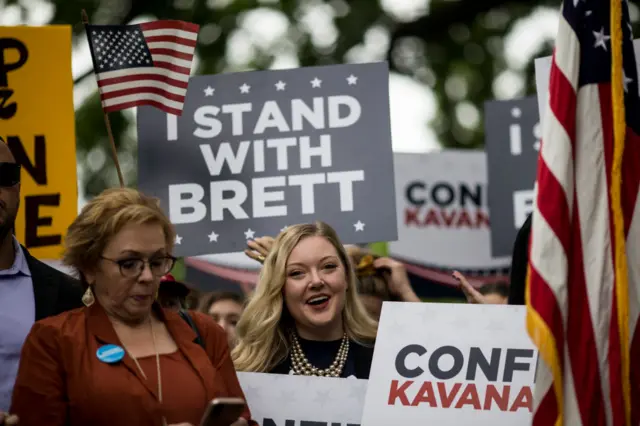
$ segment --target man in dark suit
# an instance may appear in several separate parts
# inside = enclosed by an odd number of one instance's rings
[[[20,201],[20,168],[6,143],[0,137],[0,425],[5,424],[4,412],[9,408],[13,386],[17,372],[22,344],[35,321],[82,306],[82,291],[78,282],[71,277],[47,265],[31,256],[27,249],[21,246],[15,238],[13,232]]]

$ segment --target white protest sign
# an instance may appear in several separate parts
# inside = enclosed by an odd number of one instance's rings
[[[537,362],[537,353],[525,330],[525,307],[504,305],[438,304],[386,302],[383,306],[361,426],[376,426],[430,424],[441,426],[491,426],[526,425],[530,423],[533,401],[532,390]]]
[[[392,256],[414,263],[441,268],[454,268],[462,270],[486,270],[509,267],[510,256],[491,257],[490,220],[487,196],[487,161],[485,152],[446,150],[441,152],[425,154],[395,153],[394,158],[398,239],[389,243],[389,251]]]
[[[254,420],[262,426],[359,426],[361,418],[367,384],[367,380],[363,380],[352,378],[332,378],[256,373],[238,373],[238,377]]]

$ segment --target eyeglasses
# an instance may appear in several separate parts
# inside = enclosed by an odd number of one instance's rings
[[[152,274],[156,277],[162,277],[171,271],[177,259],[172,256],[166,256],[156,257],[149,260],[137,258],[130,258],[118,260],[111,259],[101,256],[102,259],[109,261],[118,265],[121,275],[126,278],[136,278],[142,274],[146,265],[148,264]]]
[[[17,163],[0,162],[0,187],[11,187],[17,185],[20,181],[20,165],[16,164]]]

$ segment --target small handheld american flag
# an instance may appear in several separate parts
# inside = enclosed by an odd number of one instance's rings
[[[100,92],[103,108],[106,113],[141,105],[151,105],[171,114],[181,115],[187,90],[189,77],[197,40],[199,26],[188,22],[169,20],[164,20],[134,25],[86,25],[86,29],[94,67]]]

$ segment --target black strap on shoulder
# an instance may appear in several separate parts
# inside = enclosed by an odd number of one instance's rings
[[[195,342],[201,346],[202,348],[206,350],[205,346],[198,329],[196,325],[188,311],[184,309],[180,309],[179,312],[180,315],[187,323],[193,330],[195,332],[196,336]]]

